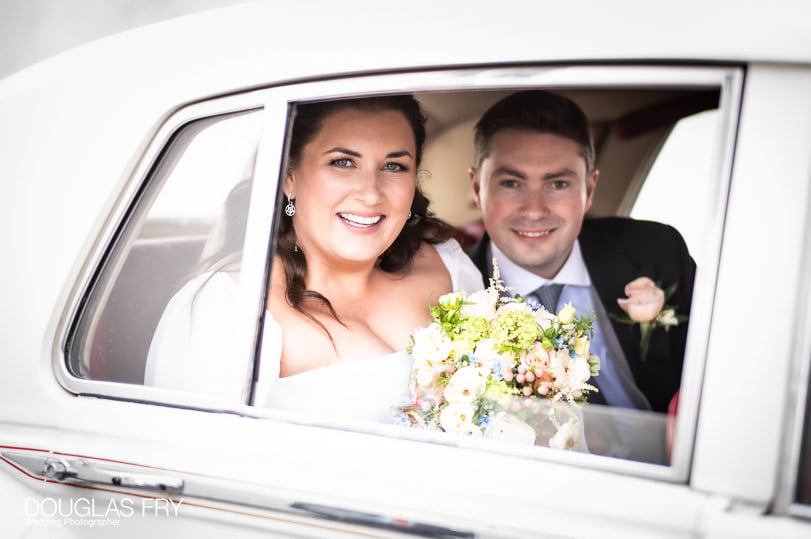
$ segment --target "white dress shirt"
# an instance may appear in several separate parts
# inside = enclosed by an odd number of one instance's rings
[[[583,258],[579,243],[576,239],[569,257],[554,279],[546,279],[525,269],[511,261],[493,242],[489,242],[490,255],[488,259],[496,258],[500,272],[501,278],[505,285],[512,288],[511,294],[517,293],[525,296],[536,290],[540,286],[554,282],[566,285],[591,286],[591,280]]]

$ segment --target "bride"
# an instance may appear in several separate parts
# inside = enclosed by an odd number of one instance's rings
[[[472,292],[481,288],[481,276],[453,238],[453,228],[432,216],[417,181],[425,135],[424,118],[417,101],[411,96],[387,96],[298,105],[291,136],[278,241],[270,278],[259,375],[253,404],[319,415],[389,422],[395,420],[392,410],[406,394],[412,366],[406,351],[412,331],[431,322],[429,307],[441,295],[456,289]],[[229,295],[211,288],[234,286],[232,279],[209,273],[189,283],[170,302],[155,334],[147,363],[146,384],[203,392],[228,393],[216,384],[224,382],[221,359],[209,357],[217,343],[196,344],[191,340],[212,340],[211,327],[196,331],[193,322],[209,298]],[[172,323],[188,326],[189,339],[170,337]]]

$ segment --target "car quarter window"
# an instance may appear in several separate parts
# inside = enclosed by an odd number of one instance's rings
[[[804,419],[801,439],[799,442],[799,452],[796,483],[796,489],[793,502],[797,505],[795,512],[800,515],[811,518],[811,387],[811,381],[805,388],[806,397],[806,401],[804,409]]]
[[[291,148],[290,135],[307,104],[366,96],[414,95],[425,115],[427,138],[416,181],[431,202],[432,213],[452,226],[453,238],[466,250],[474,246],[484,232],[481,212],[474,199],[469,170],[474,166],[474,124],[491,105],[517,91],[539,89],[565,96],[582,108],[589,120],[600,177],[589,218],[636,216],[644,201],[672,191],[673,182],[651,179],[664,158],[663,141],[673,139],[691,115],[709,109],[710,119],[700,128],[710,137],[698,159],[709,172],[705,184],[694,187],[694,197],[708,200],[701,217],[712,230],[701,249],[709,268],[720,247],[727,170],[740,76],[735,68],[611,67],[564,70],[532,68],[514,70],[384,75],[297,84],[255,91],[268,114],[245,110],[197,118],[177,129],[151,150],[157,158],[130,202],[120,207],[119,223],[84,295],[77,302],[77,316],[67,339],[67,363],[71,376],[81,380],[143,385],[143,394],[127,393],[134,400],[174,403],[169,391],[199,393],[202,410],[207,408],[202,396],[217,395],[249,415],[385,433],[415,425],[414,416],[430,427],[440,428],[439,418],[426,413],[431,406],[415,401],[408,382],[403,383],[399,405],[388,408],[386,420],[359,422],[339,390],[317,392],[318,367],[289,375],[278,366],[282,343],[295,342],[299,353],[306,355],[314,341],[293,341],[277,313],[262,309],[260,316],[232,303],[245,273],[261,276],[265,288],[254,291],[262,305],[272,305],[273,294],[285,285],[272,277],[292,270],[280,262],[279,249],[288,249],[292,258],[304,257],[294,236],[285,237],[285,218],[303,219],[307,208],[287,184],[286,153]],[[689,398],[680,400],[670,392],[655,409],[635,410],[601,404],[556,408],[560,402],[542,398],[525,399],[518,389],[504,395],[485,421],[469,422],[464,409],[456,419],[470,425],[470,438],[412,428],[410,437],[478,447],[489,424],[497,424],[506,435],[526,440],[526,428],[532,428],[538,456],[548,458],[548,445],[643,462],[636,473],[685,478],[701,381],[699,375],[706,340],[715,273],[707,270],[695,284],[686,353],[680,347],[672,387],[690,387]],[[359,396],[385,385],[362,367],[369,355],[359,343],[357,357],[340,357],[360,370],[344,374],[355,388],[357,379],[369,380]],[[236,333],[255,350],[255,366],[232,355]],[[680,227],[661,206],[652,205],[640,216]],[[374,217],[354,215],[340,207],[339,218],[355,227],[368,227]],[[410,375],[414,348],[395,351]],[[247,244],[264,248],[261,257],[242,258]],[[635,370],[655,373],[657,367],[633,357]],[[114,384],[80,392],[119,395]],[[255,220],[254,206],[276,208]],[[295,397],[314,408],[282,405]],[[682,354],[692,366],[681,376]],[[243,405],[249,399],[256,406],[248,413]],[[598,466],[610,466],[610,459],[602,459]],[[476,408],[477,420],[488,414]],[[193,396],[183,402],[195,407]],[[305,315],[298,323],[311,325]],[[320,415],[322,409],[340,413]]]
[[[168,138],[114,242],[89,296],[87,305],[78,321],[68,354],[70,369],[77,377],[142,385],[157,373],[148,371],[150,354],[177,352],[185,317],[191,315],[178,305],[168,309],[169,300],[178,293],[194,295],[191,284],[206,280],[213,271],[227,272],[230,280],[237,281],[260,122],[258,111],[246,111],[195,119],[181,127]],[[198,298],[203,303],[209,299],[203,296]]]
[[[788,497],[788,513],[811,520],[811,359],[807,354],[797,354],[805,361],[797,361],[796,365],[798,382],[797,386],[796,401],[794,409],[796,416],[792,422],[794,428],[788,431],[786,453],[789,463],[786,469],[787,484],[794,486]],[[806,291],[808,288],[808,275],[805,273]],[[808,297],[808,292],[798,294],[799,297]],[[801,339],[808,343],[808,332]],[[806,317],[805,327],[809,325]],[[802,328],[802,323],[797,325]]]
[[[714,158],[717,154],[717,134],[720,128],[718,110],[714,108],[682,117],[673,125],[646,176],[631,210],[631,216],[635,218],[659,220],[675,226],[682,234],[698,266],[702,266],[703,241],[705,237],[703,227],[706,220],[696,219],[694,215],[707,215],[710,210],[714,185],[712,179],[716,173]]]

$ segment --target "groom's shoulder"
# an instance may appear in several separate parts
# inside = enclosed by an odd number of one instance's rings
[[[487,249],[490,241],[488,235],[485,233],[480,239],[465,251],[469,258],[470,258],[478,265],[480,261],[484,261],[487,253]]]
[[[634,219],[625,217],[584,218],[579,238],[581,243],[591,244],[598,243],[603,245],[624,246],[632,246],[658,244],[680,245],[685,242],[678,230],[671,226],[660,222]]]

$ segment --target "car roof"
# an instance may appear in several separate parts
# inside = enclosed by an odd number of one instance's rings
[[[634,0],[559,2],[508,0],[494,5],[489,2],[432,2],[420,0],[382,10],[378,2],[362,0],[343,2],[338,9],[332,1],[313,0],[300,2],[261,1],[235,5],[172,19],[115,35],[77,48],[43,63],[71,65],[76,77],[92,80],[106,73],[112,78],[158,78],[165,92],[172,86],[205,95],[246,87],[350,74],[457,65],[480,65],[489,63],[654,61],[743,63],[747,62],[811,63],[811,4],[799,0],[770,2],[768,8],[762,3],[721,0],[706,2],[689,0],[653,8],[649,2]],[[40,63],[4,80],[0,94],[31,83],[43,67]]]

